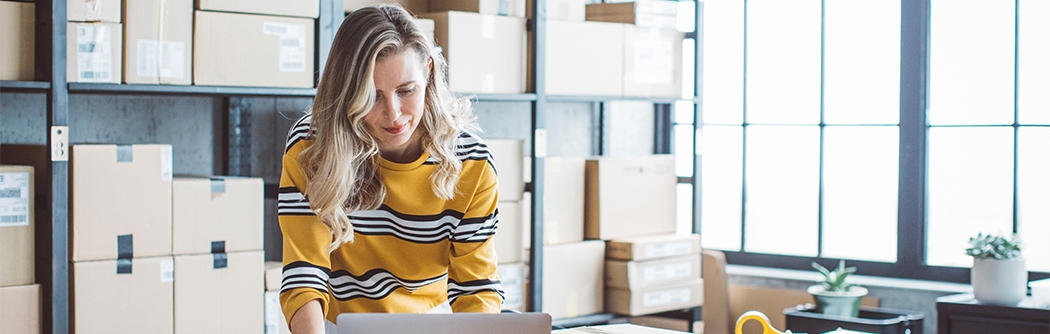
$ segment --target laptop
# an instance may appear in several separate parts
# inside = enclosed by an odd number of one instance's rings
[[[510,334],[550,334],[552,322],[551,314],[536,312],[525,313],[503,313],[495,314],[473,313],[431,314],[354,313],[345,313],[337,316],[337,324],[338,334],[392,334],[415,333],[450,334],[491,334],[495,333]]]

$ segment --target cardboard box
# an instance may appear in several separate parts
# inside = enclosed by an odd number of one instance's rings
[[[416,18],[415,21],[416,23],[423,32],[426,37],[433,43],[434,39],[435,22],[431,19],[421,18]]]
[[[29,166],[0,165],[0,287],[11,286],[22,286],[36,283],[35,278],[35,223],[34,219],[36,194],[34,168]]]
[[[191,85],[193,24],[192,0],[129,0],[124,2],[123,83],[154,84],[170,84]]]
[[[195,11],[195,30],[193,50],[193,81],[195,85],[241,86],[286,87],[311,88],[314,84],[314,23],[313,19]]]
[[[689,333],[703,333],[703,321],[698,321],[693,324],[693,331],[689,331],[689,321],[685,319],[672,318],[658,315],[652,316],[639,316],[631,317],[628,321],[632,324],[649,327]]]
[[[632,14],[606,15],[601,16],[587,15],[586,21],[604,22],[609,22],[626,23],[633,26],[645,28],[652,28],[673,30],[677,28],[677,16],[671,15],[662,15],[642,13],[636,13]]]
[[[429,12],[460,11],[502,16],[521,17],[526,17],[526,4],[525,0],[441,0],[437,1],[429,1]]]
[[[570,243],[583,241],[584,227],[584,213],[585,159],[581,157],[545,157],[544,223],[544,244]]]
[[[259,178],[233,177],[217,177],[209,178],[180,176],[173,179],[172,184],[172,251],[173,255],[203,254],[219,252],[233,252],[263,250],[263,213],[264,209],[263,180]]]
[[[586,2],[583,0],[546,0],[546,19],[549,21],[572,21],[581,22],[586,20]]]
[[[435,36],[437,44],[442,48],[442,53],[449,63],[448,79],[451,90],[458,93],[486,93],[509,94],[525,93],[526,89],[526,44],[525,19],[466,12],[450,11],[446,12],[424,14],[420,16],[435,20]]]
[[[0,287],[0,321],[2,333],[21,334],[37,334],[41,333],[42,318],[41,295],[41,287],[37,284],[20,286]]]
[[[280,291],[266,291],[264,294],[265,313],[264,334],[291,334],[290,330],[282,310],[279,299]]]
[[[664,235],[656,235],[613,239],[606,242],[606,257],[610,259],[631,260],[643,260],[673,257],[694,254],[699,254],[701,250],[699,234],[666,234]]]
[[[374,6],[385,3],[395,3],[400,5],[411,13],[417,15],[429,12],[429,0],[344,0],[343,3],[345,12],[352,12],[362,7],[369,6]]]
[[[678,14],[678,1],[658,0],[637,0],[631,1],[612,3],[586,4],[586,12],[588,16],[604,16],[639,13],[674,16]]]
[[[67,0],[67,20],[71,22],[98,22],[121,23],[122,13],[122,0]],[[128,0],[131,1],[141,1],[139,0]]]
[[[319,11],[320,5],[319,0],[195,0],[195,9],[200,10],[238,13],[313,18],[319,17]]]
[[[614,156],[593,158],[586,163],[586,185],[585,238],[607,240],[635,236],[675,233],[676,224],[676,193],[677,177],[675,173],[674,157],[670,155],[651,155],[649,156]]]
[[[269,261],[264,264],[265,271],[264,282],[266,291],[280,291],[283,281],[283,262]]]
[[[632,324],[615,324],[611,325],[589,326],[577,329],[565,329],[552,331],[553,334],[579,334],[592,333],[615,334],[677,334],[688,333],[686,332],[676,331],[656,328]]]
[[[618,96],[622,96],[624,87],[623,58],[624,24],[615,23],[589,22],[549,21],[547,25],[546,66],[546,85],[547,93],[553,95]]]
[[[174,256],[175,266],[174,323],[175,333],[261,333],[264,329],[264,301],[259,292],[264,285],[261,269],[264,262],[262,251]]]
[[[497,272],[501,282],[505,299],[502,308],[504,310],[513,310],[521,312],[526,312],[526,307],[525,268],[525,263],[501,263],[497,265]]]
[[[605,287],[610,288],[641,289],[655,287],[681,281],[701,278],[701,254],[691,254],[689,255],[669,258],[639,261],[607,260],[605,270]]]
[[[88,23],[68,22],[67,41],[67,82],[102,83],[120,83],[122,76],[122,25],[118,23]]]
[[[613,313],[635,316],[700,306],[703,304],[703,279],[698,279],[642,289],[606,288],[605,311]]]
[[[634,97],[661,97],[682,98],[682,42],[685,38],[684,33],[671,29],[644,28],[627,24],[624,35],[624,82],[623,95]]]
[[[8,80],[31,81],[35,79],[34,73],[35,59],[35,7],[34,3],[0,1],[0,60],[0,80]]]
[[[173,333],[173,299],[174,265],[172,257],[138,258],[127,260],[115,260],[76,262],[72,263],[72,326],[76,334],[115,333]]]
[[[494,166],[497,172],[499,197],[499,201],[521,201],[524,190],[525,178],[523,170],[524,164],[524,142],[520,140],[494,139],[486,139],[485,142],[490,153],[493,157]]]
[[[544,246],[544,251],[542,292],[543,304],[542,312],[547,312],[555,319],[568,318],[597,313],[603,311],[604,252],[605,248],[603,243],[599,241],[584,241],[584,242]]]
[[[72,261],[110,260],[121,258],[139,258],[171,255],[172,229],[172,149],[170,145],[73,145],[70,162],[71,200],[70,240],[72,244]]]
[[[499,201],[497,205],[499,212],[499,223],[497,231],[495,235],[497,261],[500,263],[521,262],[526,260],[524,251],[523,236],[525,225],[522,220],[523,217],[522,212],[523,208],[520,201],[515,202]]]

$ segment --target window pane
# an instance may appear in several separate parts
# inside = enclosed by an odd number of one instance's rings
[[[746,161],[746,201],[745,250],[751,252],[808,256],[817,256],[818,189],[819,165],[819,126],[752,126],[747,128]]]
[[[693,175],[693,156],[694,152],[693,145],[693,126],[691,125],[675,125],[673,129],[674,139],[674,152],[676,163],[676,176],[689,177]]]
[[[1050,15],[1050,1],[1042,0],[1019,0],[1018,37],[1018,114],[1019,122],[1025,124],[1050,124],[1050,60]]]
[[[693,220],[692,209],[693,196],[692,185],[687,183],[681,183],[676,185],[677,200],[676,207],[677,211],[676,218],[676,231],[680,234],[687,234],[692,233],[692,224]]]
[[[737,251],[741,249],[741,219],[743,164],[742,126],[703,126],[699,144],[702,148],[701,156],[702,164],[700,185],[702,193],[701,200],[701,228],[702,246],[706,248]]]
[[[1046,242],[1046,237],[1050,235],[1050,176],[1050,128],[1021,127],[1018,132],[1018,212],[1019,232],[1023,240],[1022,248],[1029,270],[1046,272],[1050,272],[1050,242]]]
[[[743,108],[744,14],[743,0],[704,0],[703,5],[703,21],[702,84],[702,92],[703,122],[707,124],[742,124],[743,116]]]
[[[974,127],[970,128],[931,128],[929,132],[927,207],[927,263],[933,265],[970,266],[972,261],[964,252],[968,239],[979,232],[1012,234],[1013,188],[1013,129],[1009,127]]]
[[[899,155],[899,132],[897,127],[859,127],[829,126],[824,129],[823,240],[823,257],[892,262],[897,261],[897,219]]]
[[[820,100],[821,46],[821,0],[749,0],[747,4],[747,72],[746,76],[747,102],[747,112],[746,121],[750,123],[779,124],[815,124],[819,122]]]
[[[899,117],[900,30],[900,1],[872,0],[863,1],[851,0],[825,0],[824,85],[824,121],[829,124],[897,124]]]
[[[931,0],[929,78],[929,123],[935,125],[962,124],[1009,124],[1013,123],[1015,1],[951,0]]]
[[[677,27],[679,31],[687,32],[691,32],[695,30],[695,18],[694,14],[695,10],[695,3],[691,1],[683,1],[678,3]]]

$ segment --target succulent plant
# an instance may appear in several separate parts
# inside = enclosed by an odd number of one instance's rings
[[[1021,256],[1020,242],[1016,234],[1009,239],[1001,235],[986,234],[980,233],[975,237],[969,238],[969,246],[966,250],[966,254],[977,259],[995,259],[1002,260],[1018,258]]]
[[[831,292],[846,292],[856,284],[845,283],[846,278],[857,271],[857,267],[846,267],[844,260],[840,260],[838,267],[833,270],[829,270],[816,262],[812,262],[812,266],[824,276],[824,281],[820,282],[826,291]]]

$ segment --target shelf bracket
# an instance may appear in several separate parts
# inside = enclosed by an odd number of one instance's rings
[[[51,129],[50,143],[51,161],[68,161],[69,157],[69,153],[68,126],[52,126]]]

